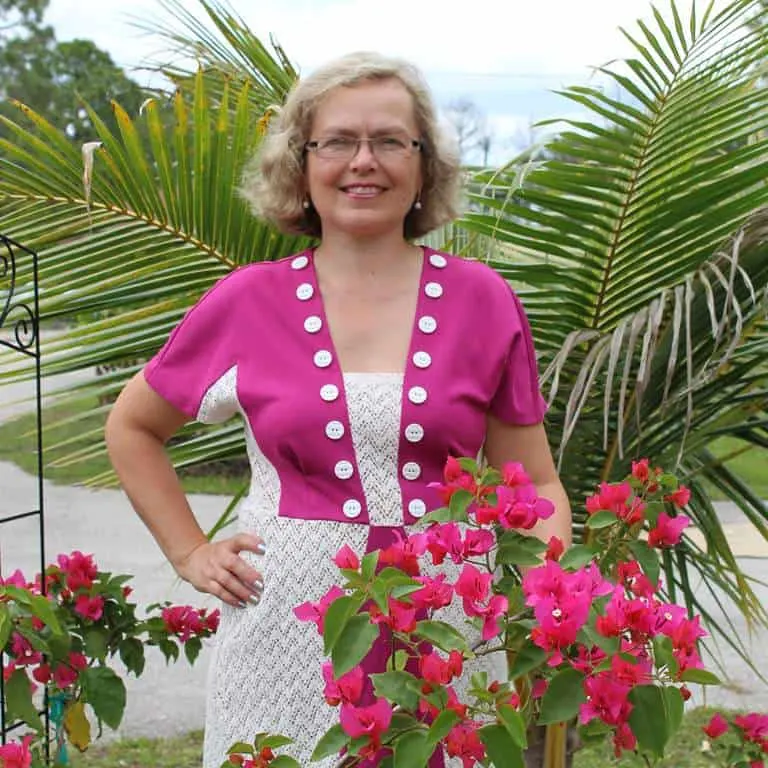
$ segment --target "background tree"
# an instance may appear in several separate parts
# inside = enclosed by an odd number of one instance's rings
[[[97,136],[83,105],[86,101],[113,131],[117,128],[111,106],[113,99],[131,114],[137,114],[145,95],[141,88],[114,63],[110,55],[88,40],[57,41],[52,28],[42,23],[49,0],[0,0],[0,113],[8,116],[16,113],[11,100],[19,100],[52,123],[74,141],[81,143]]]
[[[483,165],[487,166],[490,150],[493,143],[493,135],[488,125],[487,119],[475,102],[466,98],[460,98],[450,102],[445,109],[445,115],[455,135],[461,157],[464,162],[469,162],[469,157],[476,153],[480,155]]]

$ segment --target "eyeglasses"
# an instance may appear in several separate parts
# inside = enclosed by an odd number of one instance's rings
[[[355,157],[359,151],[362,143],[367,143],[372,153],[380,160],[406,158],[421,150],[423,146],[422,141],[405,136],[385,136],[366,138],[347,136],[332,136],[306,142],[304,146],[305,151],[310,151],[320,158],[330,160],[348,161]]]

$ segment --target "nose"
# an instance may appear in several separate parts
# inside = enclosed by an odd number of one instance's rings
[[[377,162],[377,158],[373,151],[371,142],[366,140],[358,140],[358,142],[355,153],[351,159],[350,163],[353,168],[365,167],[369,167]]]

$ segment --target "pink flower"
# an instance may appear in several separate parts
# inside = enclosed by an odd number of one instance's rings
[[[707,725],[702,727],[703,732],[711,739],[717,739],[728,731],[728,721],[719,713],[715,713]]]
[[[600,483],[598,494],[586,498],[586,508],[589,514],[593,514],[599,511],[609,511],[628,525],[632,525],[643,520],[645,506],[639,498],[629,499],[632,495],[632,489],[629,483],[620,483],[616,484]]]
[[[483,574],[474,566],[466,563],[458,579],[454,585],[454,589],[457,595],[463,598],[464,610],[469,616],[479,616],[483,614],[484,607],[480,604],[488,598],[492,574]]]
[[[550,500],[538,497],[534,484],[512,487],[500,486],[496,488],[497,501],[498,521],[504,528],[530,530],[539,520],[549,518],[554,512],[554,506]]]
[[[76,595],[74,611],[84,618],[93,621],[98,621],[103,614],[104,600],[100,595],[90,596],[86,594]]]
[[[319,634],[323,635],[325,616],[330,605],[337,599],[345,595],[344,591],[335,584],[328,591],[317,603],[307,602],[295,607],[293,610],[294,615],[301,621],[311,621],[315,623]]]
[[[462,555],[464,559],[471,557],[484,555],[490,551],[494,545],[495,541],[494,535],[490,531],[484,530],[471,529],[466,532],[462,550]]]
[[[32,740],[32,736],[25,736],[20,743],[9,743],[0,747],[0,765],[4,768],[30,768],[32,759],[32,755],[29,746]]]
[[[333,562],[341,569],[348,569],[357,571],[361,565],[358,557],[354,551],[346,544],[340,548],[333,559]]]
[[[78,678],[78,671],[65,664],[58,664],[53,671],[53,679],[55,684],[59,689],[64,690],[75,684]]]
[[[530,485],[531,481],[522,464],[518,462],[508,462],[502,466],[502,480],[504,485],[509,487],[524,486]]]
[[[67,588],[73,592],[79,589],[90,589],[98,575],[98,571],[92,555],[85,555],[79,551],[73,551],[70,556],[64,555],[59,555],[57,559],[57,563],[66,576],[66,582]]]
[[[531,639],[535,645],[552,654],[548,662],[550,666],[558,666],[563,660],[562,651],[576,642],[577,635],[588,619],[592,600],[589,594],[563,596],[559,601],[551,597],[544,598],[537,602],[534,612],[538,624],[531,631]]]
[[[456,522],[450,522],[443,524],[434,524],[427,532],[427,549],[432,556],[433,565],[441,565],[448,554],[454,563],[459,564],[463,561],[463,548],[461,532]]]
[[[648,546],[661,548],[666,547],[674,547],[679,543],[684,529],[690,522],[690,518],[684,515],[672,517],[663,512],[658,515],[657,523],[655,528],[651,529],[648,535]]]
[[[416,628],[417,623],[416,618],[416,606],[390,597],[388,600],[388,612],[385,614],[380,611],[379,607],[375,604],[369,609],[369,613],[373,622],[380,625],[385,625],[391,628],[393,632],[408,633],[413,632]]]
[[[608,725],[616,726],[627,721],[632,708],[627,696],[632,687],[616,681],[610,674],[600,673],[600,674],[586,678],[584,684],[587,701],[580,706],[579,715],[580,724],[586,724],[597,718]]]
[[[550,537],[547,545],[547,549],[545,553],[545,560],[551,560],[558,561],[564,552],[565,550],[563,542],[561,539],[554,535]]]
[[[691,495],[690,489],[685,486],[681,485],[678,489],[669,495],[665,496],[665,500],[680,508],[684,507],[689,503]]]
[[[649,461],[646,457],[638,461],[632,461],[631,473],[633,477],[642,483],[646,483],[650,475]]]
[[[501,632],[501,619],[506,613],[508,609],[508,600],[506,596],[500,595],[494,595],[481,613],[483,621],[481,636],[484,641],[490,640]]]
[[[364,684],[364,673],[360,665],[354,668],[337,680],[333,676],[332,662],[325,662],[322,668],[322,672],[325,683],[324,695],[327,703],[332,706],[336,706],[342,702],[354,705],[358,703],[362,695]]]
[[[413,534],[405,538],[398,530],[396,534],[397,542],[380,551],[378,562],[380,566],[391,566],[397,568],[414,577],[420,575],[420,569],[418,560],[427,550],[428,534]]]
[[[477,734],[478,724],[464,721],[454,726],[445,739],[445,746],[447,753],[450,757],[457,757],[461,759],[463,768],[471,768],[481,762],[485,757],[485,748]]]
[[[430,487],[436,489],[444,505],[448,505],[455,492],[459,490],[465,490],[469,492],[474,496],[477,490],[477,486],[471,474],[463,470],[458,460],[453,457],[448,457],[444,468],[443,475],[444,483],[430,483]]]
[[[755,712],[744,715],[739,715],[734,718],[734,723],[738,728],[742,730],[744,739],[754,743],[761,747],[764,752],[768,752],[768,714],[760,714]]]
[[[10,646],[10,655],[17,666],[29,666],[41,663],[43,658],[42,653],[34,650],[29,641],[20,634],[15,632],[12,636]]]
[[[28,589],[31,585],[26,580],[21,570],[17,569],[6,579],[0,578],[0,586],[12,586],[23,589]]]
[[[458,651],[455,650],[450,652],[449,656],[447,660],[443,659],[438,653],[434,652],[421,656],[419,660],[419,669],[421,677],[428,682],[438,685],[446,685],[450,683],[454,677],[458,677],[462,674],[463,666],[463,655]]]
[[[371,706],[358,707],[350,704],[342,703],[340,713],[340,723],[344,732],[353,739],[368,737],[368,745],[364,751],[366,756],[375,753],[381,745],[381,735],[386,732],[390,725],[393,712],[391,705],[383,698],[378,698]]]
[[[211,613],[206,615],[206,610],[204,609],[202,613],[206,630],[212,634],[217,632],[220,620],[220,609],[214,609]]]
[[[453,589],[452,585],[445,583],[446,577],[445,573],[440,573],[434,578],[427,576],[422,576],[416,577],[416,580],[424,585],[421,589],[411,594],[410,598],[414,605],[419,609],[436,610],[451,604],[453,597]]]

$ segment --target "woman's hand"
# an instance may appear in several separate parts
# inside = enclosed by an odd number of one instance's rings
[[[233,607],[245,607],[250,602],[255,604],[260,601],[264,586],[263,578],[260,572],[251,566],[240,556],[240,552],[249,551],[262,556],[265,550],[264,543],[260,538],[246,533],[242,533],[220,541],[203,543],[195,548],[179,563],[174,565],[179,575],[199,591],[212,594]]]

